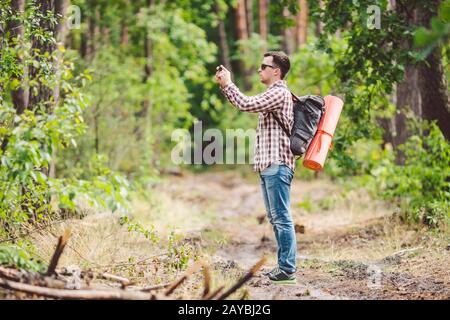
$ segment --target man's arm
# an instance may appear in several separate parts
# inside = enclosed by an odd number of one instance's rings
[[[246,96],[239,90],[235,84],[229,82],[225,87],[221,87],[222,91],[229,101],[240,110],[244,112],[268,112],[273,111],[279,108],[282,104],[284,100],[285,96],[285,90],[278,87],[273,87],[263,93],[253,96]]]

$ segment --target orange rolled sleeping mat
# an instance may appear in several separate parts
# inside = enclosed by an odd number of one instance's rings
[[[303,166],[316,171],[323,169],[324,163],[332,144],[332,140],[343,106],[343,102],[339,97],[329,95],[324,97],[325,103],[325,111],[319,124],[318,129],[316,134],[311,142],[303,161]]]

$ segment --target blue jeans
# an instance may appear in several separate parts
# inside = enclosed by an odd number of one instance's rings
[[[281,269],[291,274],[296,271],[296,260],[297,248],[296,237],[292,219],[290,212],[290,191],[291,183],[294,173],[289,167],[284,164],[277,164],[273,163],[260,173],[261,187],[268,218],[273,227],[278,248],[278,264]]]

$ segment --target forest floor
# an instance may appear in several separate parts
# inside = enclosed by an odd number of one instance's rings
[[[36,253],[47,260],[53,252],[57,236],[69,224],[72,230],[71,240],[60,262],[62,266],[75,266],[110,272],[129,278],[136,285],[153,285],[172,281],[184,274],[177,266],[191,264],[194,256],[204,260],[210,267],[213,288],[231,285],[264,256],[269,257],[263,269],[230,298],[255,299],[450,299],[450,238],[448,232],[436,232],[420,226],[402,224],[389,204],[372,198],[363,190],[349,190],[341,185],[324,178],[307,181],[294,177],[291,192],[291,209],[297,232],[298,258],[297,285],[274,285],[261,273],[276,266],[276,245],[272,229],[266,217],[257,175],[228,172],[187,173],[177,176],[169,176],[150,185],[145,196],[135,196],[130,218],[148,230],[155,230],[161,240],[151,243],[149,234],[136,227],[131,231],[121,224],[117,215],[108,213],[91,213],[81,220],[73,219],[46,232],[32,235],[32,239],[37,248]],[[196,273],[182,285],[174,297],[195,299],[202,295],[203,273]],[[168,239],[173,230],[172,244]]]

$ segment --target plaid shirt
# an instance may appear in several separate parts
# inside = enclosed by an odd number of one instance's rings
[[[275,113],[285,128],[291,129],[293,124],[293,105],[291,93],[287,86],[286,81],[280,79],[268,87],[266,91],[258,95],[249,97],[244,95],[233,83],[228,84],[225,88],[221,88],[224,94],[230,102],[240,110],[244,112],[248,112],[259,113],[259,120],[256,135],[256,140],[254,156],[254,171],[261,172],[272,163],[284,163],[295,172],[295,159],[290,149],[290,139],[276,121],[272,113]]]

